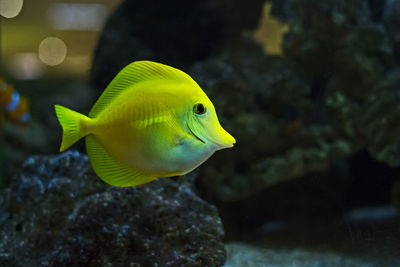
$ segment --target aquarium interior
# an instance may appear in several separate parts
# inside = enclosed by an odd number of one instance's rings
[[[0,82],[9,84],[8,92],[18,94],[20,102],[12,109],[4,85],[0,87],[0,266],[367,266],[400,266],[400,0],[191,0],[150,1],[124,0],[0,0]],[[86,114],[116,74],[128,64],[139,60],[149,60],[173,66],[187,73],[198,83],[214,104],[221,124],[237,139],[234,148],[219,151],[194,171],[184,176],[158,179],[150,183],[130,188],[112,187],[99,180],[89,163],[83,140],[64,153],[59,153],[62,131],[55,114],[54,105],[59,104]]]

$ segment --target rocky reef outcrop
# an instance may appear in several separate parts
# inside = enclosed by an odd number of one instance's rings
[[[192,187],[193,175],[175,181],[171,179],[161,179],[144,186],[124,189],[110,187],[99,180],[92,170],[86,156],[75,151],[70,151],[57,156],[36,156],[28,158],[19,173],[15,175],[9,188],[5,189],[1,195],[0,226],[0,266],[22,266],[221,266],[225,260],[225,249],[221,241],[224,234],[221,221],[215,208],[197,196]]]

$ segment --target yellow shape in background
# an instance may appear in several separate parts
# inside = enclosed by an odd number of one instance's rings
[[[261,42],[264,46],[264,52],[268,55],[277,55],[282,56],[283,53],[282,48],[282,44],[284,35],[289,31],[289,25],[282,22],[276,18],[271,15],[272,2],[265,2],[263,9],[263,14],[258,27],[254,32],[254,36],[257,41]]]

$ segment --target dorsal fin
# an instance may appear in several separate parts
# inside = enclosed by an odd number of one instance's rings
[[[116,76],[107,87],[89,113],[89,118],[94,118],[111,103],[113,99],[125,89],[130,87],[135,84],[145,81],[156,79],[160,79],[173,80],[192,83],[196,84],[192,78],[184,72],[172,67],[163,64],[150,61],[136,61],[123,68]]]

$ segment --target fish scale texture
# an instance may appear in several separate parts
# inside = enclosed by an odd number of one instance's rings
[[[160,179],[143,186],[130,188],[117,188],[108,186],[99,180],[93,172],[86,156],[78,152],[69,151],[57,156],[36,156],[28,158],[20,171],[14,178],[9,188],[4,190],[0,198],[0,266],[160,266],[222,266],[225,260],[225,250],[221,240],[224,234],[221,221],[214,206],[204,201],[193,192],[190,186],[195,176],[187,176],[175,181],[171,179]]]

